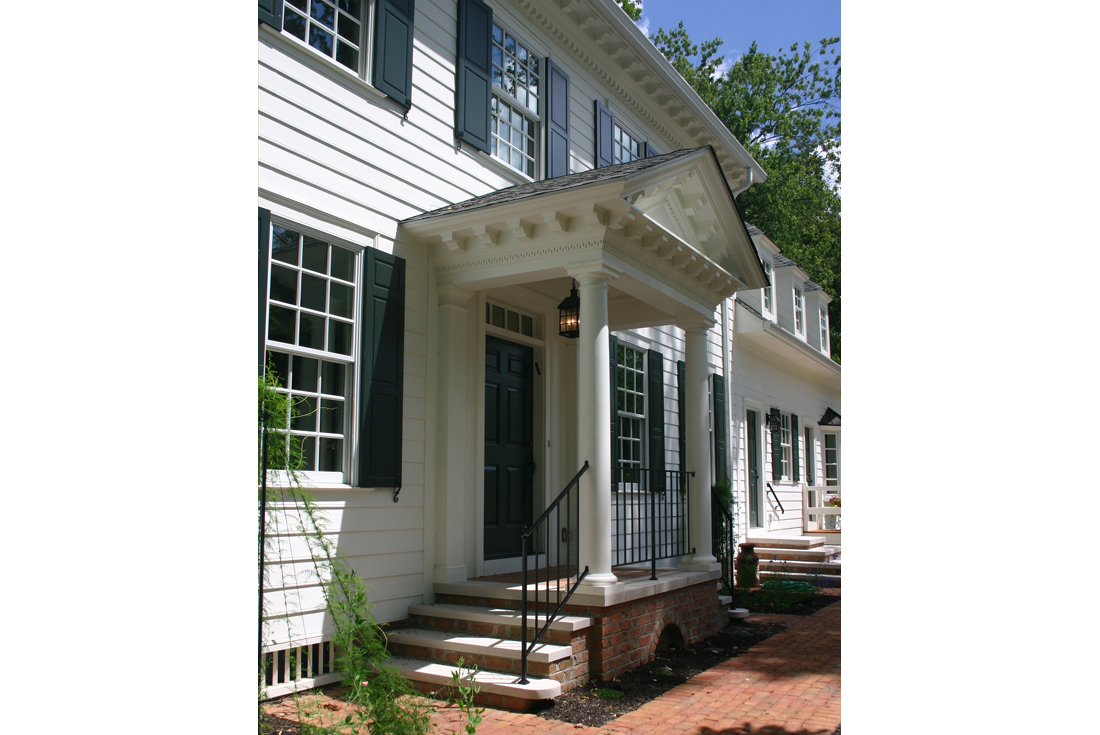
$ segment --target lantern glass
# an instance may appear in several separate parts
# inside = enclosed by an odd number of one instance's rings
[[[564,337],[571,339],[575,339],[579,337],[579,313],[580,299],[576,288],[575,287],[570,290],[570,295],[563,300],[559,305],[560,320],[559,321],[559,334]]]

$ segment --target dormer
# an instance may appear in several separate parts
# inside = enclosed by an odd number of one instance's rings
[[[830,356],[828,304],[832,301],[832,297],[827,294],[821,286],[807,279],[804,284],[805,307],[807,320],[807,341],[810,346],[816,349],[826,356]]]
[[[774,269],[774,297],[779,326],[803,341],[807,341],[808,322],[805,301],[805,283],[809,276],[795,263],[781,254],[777,254],[773,259]]]
[[[779,247],[759,229],[752,225],[747,224],[747,228],[759,254],[762,265],[771,285],[762,289],[738,292],[738,299],[745,302],[767,319],[773,322],[777,322],[777,315],[774,284],[775,274],[774,260],[780,251]]]

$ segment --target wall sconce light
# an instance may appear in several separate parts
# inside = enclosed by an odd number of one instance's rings
[[[575,279],[574,279],[570,294],[559,304],[558,308],[560,313],[559,334],[564,337],[571,339],[579,338],[579,310],[580,302]]]
[[[770,431],[778,431],[781,427],[781,423],[779,415],[770,412],[767,416],[767,426]]]

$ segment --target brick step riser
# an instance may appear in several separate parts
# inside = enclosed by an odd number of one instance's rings
[[[524,711],[546,700],[528,699],[497,694],[489,694],[481,692],[474,696],[473,700],[476,705],[518,711]],[[423,693],[441,700],[453,699],[449,687],[428,682],[410,680],[411,684],[418,690]],[[564,694],[566,690],[564,684],[561,690]]]
[[[522,637],[522,626],[517,625],[497,624],[475,621],[460,620],[449,618],[416,615],[410,617],[411,627],[445,631],[462,632],[478,635],[520,641]],[[568,631],[550,629],[543,634],[540,643],[548,643],[560,645],[571,645],[573,635]],[[533,640],[536,631],[533,627],[529,627],[527,641]]]
[[[437,593],[434,600],[438,604],[449,604],[482,607],[498,608],[516,611],[522,610],[520,600],[516,600],[488,597],[474,597]],[[566,604],[559,615],[577,615],[584,616],[589,614],[586,607],[576,605]],[[543,615],[547,613],[545,602],[540,602],[537,608],[538,614]],[[528,601],[528,610],[532,613],[536,612],[535,602]],[[554,611],[557,605],[556,599],[552,597],[550,613]]]
[[[815,574],[840,575],[841,571],[840,566],[836,564],[827,564],[823,563],[810,566],[802,566],[792,567],[783,562],[762,562],[759,566],[760,572],[787,573],[802,573]]]
[[[762,571],[759,574],[761,581],[772,580],[783,580],[792,579],[795,581],[802,581],[822,587],[841,587],[841,580],[839,575],[826,577],[816,577],[805,578],[800,576],[794,577],[782,573]]]
[[[820,555],[813,555],[804,553],[797,551],[786,551],[782,552],[772,551],[761,553],[757,553],[760,563],[769,562],[798,561],[815,562],[822,563],[835,558],[840,554],[834,554],[824,557]]]
[[[464,667],[497,672],[519,675],[522,663],[519,658],[512,659],[499,656],[434,648],[397,642],[391,642],[388,648],[390,655],[419,659],[454,666],[462,659]],[[550,668],[555,666],[558,662],[548,664],[528,660],[528,675],[548,679],[551,673]]]

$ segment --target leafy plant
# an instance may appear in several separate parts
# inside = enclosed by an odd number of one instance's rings
[[[597,688],[595,691],[596,696],[601,699],[609,699],[616,700],[624,696],[624,692],[620,690],[608,688]]]
[[[828,499],[826,505],[833,507],[841,507],[841,496],[837,495],[838,496],[833,496]]]
[[[734,498],[732,490],[732,480],[727,474],[724,479],[712,484],[712,490],[720,500],[727,513],[732,513],[732,509],[734,504]]]
[[[477,671],[477,666],[470,668],[467,674],[462,673],[464,665],[464,657],[460,657],[457,666],[457,670],[452,672],[452,699],[466,718],[465,732],[469,735],[475,735],[477,726],[483,719],[484,708],[474,708],[474,697],[480,693],[480,687],[476,684],[474,677]],[[469,684],[463,683],[468,680]]]

